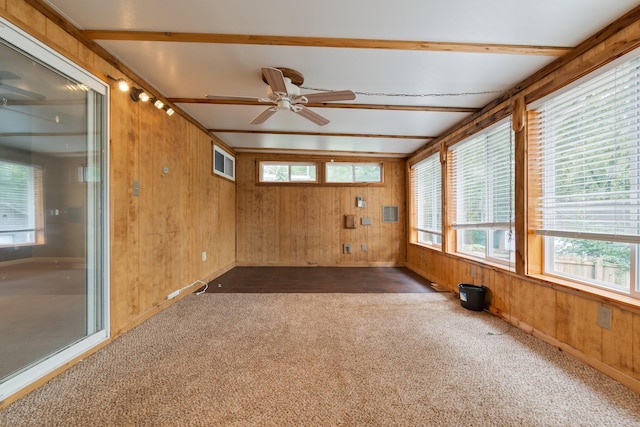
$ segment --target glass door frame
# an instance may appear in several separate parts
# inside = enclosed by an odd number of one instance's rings
[[[88,267],[94,268],[98,263],[103,267],[98,278],[101,283],[91,285],[87,297],[93,296],[93,301],[99,296],[101,300],[100,306],[95,308],[101,318],[102,328],[98,329],[87,324],[89,331],[94,330],[78,342],[46,358],[0,384],[0,402],[35,382],[45,378],[95,347],[109,340],[110,334],[110,311],[109,250],[110,246],[109,237],[109,129],[110,121],[109,112],[110,98],[109,85],[78,65],[66,58],[0,16],[0,38],[6,43],[24,52],[56,72],[61,73],[85,85],[90,89],[103,96],[100,136],[102,140],[100,169],[102,194],[94,200],[101,211],[97,213],[101,219],[100,231],[90,230],[87,236],[88,244],[97,240],[101,242],[99,252],[101,260],[87,254]],[[96,144],[95,136],[90,134],[89,149]],[[92,113],[94,105],[88,105],[88,113]],[[96,131],[93,123],[87,132]],[[95,225],[89,220],[87,227]],[[89,115],[89,121],[97,116]],[[92,317],[94,324],[96,316]],[[93,278],[87,280],[95,282]]]

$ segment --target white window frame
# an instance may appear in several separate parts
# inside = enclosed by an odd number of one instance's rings
[[[218,145],[214,144],[213,157],[213,173],[217,175],[222,176],[235,182],[235,157],[233,156]],[[222,169],[219,169],[216,164],[216,153],[217,153],[223,156],[223,165]]]
[[[513,207],[515,202],[514,185],[515,170],[514,159],[514,137],[509,116],[493,125],[449,147],[450,182],[454,197],[453,201],[456,213],[455,218],[451,218],[451,227],[455,230],[456,242],[454,253],[465,256],[480,259],[511,270],[515,270],[515,233],[513,229],[515,216]],[[464,203],[463,184],[464,179],[461,173],[459,180],[456,159],[457,151],[471,146],[479,143],[483,153],[482,164],[474,165],[469,169],[481,170],[481,178],[486,180],[479,183],[486,191],[486,196],[482,199],[484,210],[479,211],[484,215],[481,220],[471,220],[464,218],[467,208]],[[494,212],[494,203],[498,190],[503,194],[506,190],[509,204],[506,214],[510,215],[508,221],[499,221],[495,216],[506,212]],[[485,244],[482,251],[465,250],[465,233],[479,233],[484,235]],[[509,158],[498,161],[493,158],[495,147],[489,145],[495,143],[496,138],[500,139],[500,143],[507,143],[510,149]],[[495,167],[503,164],[508,163],[510,178],[507,182],[495,182],[496,177],[494,173]],[[494,244],[501,242],[508,253],[509,257],[499,257],[494,250]],[[495,233],[502,233],[501,241],[495,239]],[[508,137],[499,133],[506,131],[510,133]],[[497,161],[497,164],[490,164],[491,161]],[[484,170],[477,168],[486,165]],[[466,169],[462,165],[461,170]]]
[[[294,184],[306,184],[317,183],[319,182],[318,169],[317,163],[313,162],[280,161],[259,161],[259,183],[277,184],[281,183]],[[277,180],[265,179],[265,166],[278,166],[287,168],[287,180],[281,181]],[[313,168],[315,173],[315,179],[297,179],[292,176],[292,167],[299,166]]]
[[[332,184],[353,184],[376,183],[383,183],[383,175],[384,171],[383,164],[378,162],[372,163],[374,162],[326,162],[325,165],[325,182]],[[351,181],[333,181],[329,180],[329,169],[332,167],[336,167],[339,166],[351,166]],[[377,166],[379,169],[379,176],[377,180],[359,180],[356,175],[356,169],[362,166]]]
[[[96,309],[100,311],[101,329],[91,330],[85,338],[0,383],[0,402],[30,385],[61,369],[71,361],[80,357],[88,351],[100,345],[109,339],[110,333],[109,256],[109,171],[109,112],[110,98],[109,85],[68,59],[0,16],[0,39],[21,50],[56,71],[63,73],[104,97],[103,110],[99,115],[103,121],[100,135],[103,139],[100,155],[101,165],[92,164],[91,168],[100,167],[102,177],[102,189],[100,197],[95,197],[95,201],[100,201],[101,208],[100,216],[101,228],[97,224],[88,227],[88,239],[98,241],[101,248],[101,259],[87,258],[88,269],[95,269],[94,261],[101,264],[100,276],[95,278],[102,281],[98,290],[101,303]],[[91,136],[91,128],[87,133]]]
[[[442,247],[442,166],[440,160],[440,151],[411,166],[410,170],[411,188],[411,194],[413,202],[413,216],[412,221],[415,232],[415,243],[431,246],[438,249]],[[430,210],[429,215],[423,215],[425,210]],[[431,223],[426,222],[427,217],[431,218]]]
[[[543,242],[543,275],[560,279],[629,296],[640,300],[640,278],[638,278],[640,261],[640,230],[635,232],[638,236],[630,235],[629,230],[614,231],[618,223],[612,224],[610,230],[563,230],[551,224],[547,224],[543,213],[539,213],[529,226],[535,234],[542,236]],[[596,277],[590,278],[582,274],[573,274],[556,267],[555,239],[577,239],[588,242],[596,242],[629,246],[629,283],[623,286],[600,280]],[[618,78],[623,81],[625,64],[635,59],[636,64],[629,68],[628,74],[634,78],[634,87],[640,87],[640,72],[636,71],[640,63],[640,51],[637,50],[587,75],[572,84],[537,101],[527,107],[532,111],[541,111],[547,103],[564,96],[576,97],[581,88],[586,89],[585,95],[593,97],[587,88],[593,86],[598,91],[598,80],[607,78],[607,74],[616,87],[627,88],[629,83],[617,86]],[[632,99],[624,96],[620,104],[614,103],[613,107],[617,113],[618,105],[635,105],[633,113],[626,109],[626,115],[640,120],[640,96],[635,95]],[[629,139],[635,142],[632,164],[637,164],[640,159],[640,128],[628,128],[633,136]],[[630,190],[636,193],[636,198],[640,198],[640,168],[630,170]],[[543,172],[538,180],[548,179],[549,187],[555,186],[554,177],[547,172],[555,167],[552,162],[538,168]],[[587,124],[593,125],[598,113],[590,112],[581,128],[586,128]],[[596,131],[595,136],[601,140],[610,136],[604,134],[605,125],[595,127]],[[542,198],[547,200],[547,204],[554,203],[555,194],[546,194],[543,189]],[[615,98],[607,93],[607,97],[600,95],[600,99]],[[542,150],[548,144],[541,140]],[[588,142],[581,139],[581,146],[585,146]],[[536,209],[540,210],[542,201],[539,201]],[[602,87],[605,93],[608,90],[603,82]],[[544,188],[544,182],[540,181],[541,189]],[[602,142],[598,142],[600,147],[605,146]],[[618,119],[614,117],[613,122],[618,123]],[[573,103],[572,110],[578,104]],[[640,227],[639,219],[636,229]],[[616,207],[617,212],[622,208]]]

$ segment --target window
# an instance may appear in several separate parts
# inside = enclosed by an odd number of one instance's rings
[[[533,189],[537,197],[536,217],[532,227],[538,235],[544,236],[545,260],[544,270],[546,274],[555,275],[638,297],[637,263],[640,233],[640,58],[635,58],[577,84],[562,93],[542,102],[533,109],[530,134],[531,152],[538,174],[532,177]]]
[[[42,227],[43,218],[42,189],[42,169],[38,166],[23,164],[0,160],[0,187],[2,191],[0,195],[0,246],[15,246],[32,244],[36,243]]]
[[[411,166],[411,189],[413,197],[414,209],[413,225],[417,233],[416,239],[418,243],[440,246],[442,241],[441,222],[442,224],[441,197],[442,192],[441,171],[441,166],[439,153],[437,153]]]
[[[235,181],[235,158],[218,146],[214,144],[214,173]]]
[[[326,164],[326,176],[325,181],[328,183],[357,183],[382,182],[382,165],[379,163],[357,163],[331,162]]]
[[[514,188],[514,147],[510,121],[506,121],[451,147],[451,187],[453,191],[455,213],[452,227],[456,230],[457,252],[463,254],[503,264],[509,264],[514,261],[515,244],[512,227],[514,217],[513,212]]]
[[[0,121],[0,227],[0,259],[12,262],[0,264],[0,302],[11,300],[12,310],[0,310],[0,325],[22,325],[18,328],[3,328],[0,349],[0,400],[13,395],[28,385],[42,381],[45,376],[57,370],[109,339],[109,193],[108,140],[109,86],[101,80],[0,18],[0,62],[2,66]],[[29,290],[29,300],[12,298],[12,290],[18,287]],[[47,307],[32,302],[45,298]],[[36,243],[38,248],[16,248]],[[56,325],[53,334],[48,325]]]
[[[306,183],[317,182],[317,166],[315,163],[293,162],[260,162],[260,182],[301,182]]]

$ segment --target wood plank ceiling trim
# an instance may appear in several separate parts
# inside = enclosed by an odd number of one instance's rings
[[[226,129],[209,129],[209,132],[216,133],[233,133],[256,134],[296,135],[313,136],[330,136],[349,137],[372,138],[406,139],[423,140],[432,140],[437,137],[431,136],[409,135],[377,134],[345,133],[331,133],[313,132],[291,131],[256,130]]]
[[[142,31],[107,30],[86,30],[82,32],[86,37],[95,40],[178,42],[224,44],[242,44],[287,46],[376,49],[458,52],[554,56],[562,56],[572,51],[572,47],[471,43],[374,39],[285,36],[234,34]]]
[[[474,113],[479,112],[480,108],[466,107],[425,106],[415,105],[400,105],[378,104],[335,103],[310,103],[305,105],[311,108],[331,108],[354,109],[376,110],[397,111],[414,111],[435,112]],[[174,103],[200,104],[233,105],[264,106],[266,103],[251,99],[242,99],[229,97],[231,98],[206,99],[204,98],[167,98],[168,101]]]

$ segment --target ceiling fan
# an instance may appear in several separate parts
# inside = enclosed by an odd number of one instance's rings
[[[266,67],[262,69],[263,81],[268,85],[266,97],[257,98],[253,99],[264,103],[270,103],[275,105],[268,108],[255,118],[251,123],[255,125],[262,124],[270,117],[280,110],[289,110],[321,126],[328,124],[329,120],[306,107],[305,104],[320,103],[334,101],[352,100],[356,98],[355,92],[348,90],[320,92],[300,95],[300,87],[304,80],[302,74],[294,70],[286,68],[276,68]],[[221,97],[208,95],[205,98],[214,99]]]

